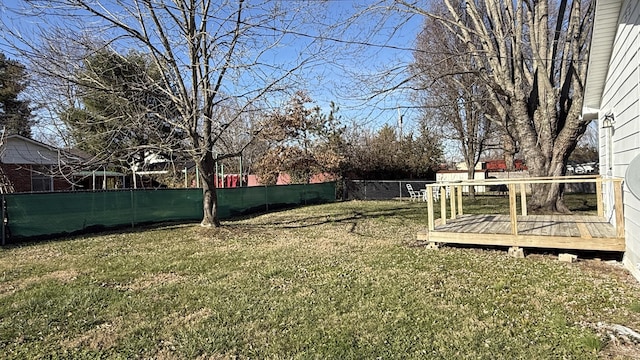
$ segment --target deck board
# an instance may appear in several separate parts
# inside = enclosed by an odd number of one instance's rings
[[[605,234],[605,232],[601,231],[599,226],[595,225],[592,224],[587,217],[583,215],[582,217],[581,215],[581,220],[584,225],[587,229],[593,238],[594,237],[610,237]],[[615,237],[615,233],[610,233],[611,237]]]
[[[488,215],[463,215],[454,220],[448,219],[446,225],[439,225],[431,232],[418,232],[418,239],[437,242],[485,245],[496,245],[587,250],[624,251],[625,247],[624,238],[617,238],[615,227],[601,217],[582,215],[538,215],[518,216],[518,236],[512,235],[509,215]]]

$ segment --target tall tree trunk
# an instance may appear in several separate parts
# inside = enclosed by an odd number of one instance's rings
[[[544,130],[534,129],[533,125],[537,123],[530,119],[526,104],[522,99],[515,103],[513,109],[522,151],[531,177],[555,177],[563,175],[565,156],[569,151],[570,143],[561,139],[553,139]],[[565,213],[570,212],[563,201],[563,195],[564,185],[559,183],[543,184],[531,183],[532,195],[528,204],[530,212],[539,213]],[[539,146],[541,141],[550,143],[549,145]]]
[[[215,161],[211,152],[207,152],[203,160],[198,165],[203,186],[203,219],[200,226],[209,227],[219,227],[220,225],[217,212],[218,208],[217,191],[216,187],[214,170],[215,166]]]
[[[511,136],[507,132],[501,136],[503,143],[503,156],[505,163],[506,167],[506,171],[512,172],[516,170],[515,163],[515,155],[517,152],[517,148],[515,142]]]
[[[552,183],[550,184],[532,184],[532,188],[533,194],[540,194],[537,196],[532,196],[529,205],[529,210],[534,213],[569,213],[570,211],[564,202],[564,184],[560,183]],[[556,177],[562,176],[563,163],[557,159],[552,159],[545,176]]]
[[[566,161],[571,151],[571,147],[575,147],[577,140],[572,143],[564,140],[559,137],[550,137],[543,134],[538,136],[537,142],[541,141],[549,144],[544,146],[534,146],[533,138],[528,138],[529,143],[528,145],[522,140],[522,151],[532,177],[560,177],[564,175],[564,170]],[[569,213],[570,211],[564,203],[564,184],[560,183],[552,183],[550,184],[532,184],[532,195],[528,204],[530,212],[537,213]],[[520,132],[521,139],[527,138]]]
[[[467,176],[469,180],[473,180],[475,177],[475,167],[473,166],[469,166],[469,164],[467,164],[468,166],[467,172]],[[468,195],[470,199],[471,200],[475,200],[475,187],[473,186],[469,186],[469,190]],[[475,164],[470,164],[473,165]]]

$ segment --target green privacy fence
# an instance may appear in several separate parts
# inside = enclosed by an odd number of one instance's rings
[[[128,225],[169,221],[193,221],[202,219],[202,189],[159,189],[157,190],[132,190],[88,192],[40,193],[10,194],[4,195],[6,207],[6,226],[2,231],[12,238],[30,237],[70,233]],[[335,182],[318,184],[217,189],[220,219],[227,219],[238,215],[284,207],[316,203],[330,202],[335,200]]]

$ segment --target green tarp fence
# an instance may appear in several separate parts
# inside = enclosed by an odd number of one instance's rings
[[[202,219],[202,189],[160,189],[156,190],[124,190],[89,192],[5,194],[7,224],[5,230],[7,237],[14,238],[45,236],[103,229],[112,227],[133,226],[137,224],[173,221],[196,221]],[[230,188],[217,190],[219,219],[227,219],[240,215],[299,205],[329,202],[335,201],[335,182],[318,184]]]

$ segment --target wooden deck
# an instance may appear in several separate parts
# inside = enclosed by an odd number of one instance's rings
[[[439,243],[472,244],[478,245],[532,247],[543,248],[588,250],[611,251],[625,251],[625,239],[616,237],[616,228],[601,217],[578,215],[537,215],[517,216],[517,222],[518,230],[517,235],[512,234],[510,215],[461,215],[454,219],[448,220],[445,225],[437,225],[433,231],[426,230],[418,232],[417,240]]]
[[[449,183],[428,184],[425,193],[428,211],[428,219],[427,230],[418,232],[416,239],[433,243],[445,243],[499,246],[608,251],[625,251],[625,236],[622,197],[622,179],[605,179],[597,177],[586,177],[532,178],[512,180],[504,179],[493,181],[472,181]],[[573,183],[592,182],[596,184],[597,206],[597,215],[528,215],[525,184]],[[509,196],[509,215],[484,214],[480,215],[465,215],[463,209],[462,186],[493,185],[498,183],[507,185]],[[609,182],[614,191],[614,202],[615,226],[605,219],[602,198],[602,185]],[[440,199],[445,199],[446,194],[450,195],[448,201],[440,201],[440,220],[435,220],[433,193],[440,193]],[[520,211],[518,211],[517,201],[520,197]],[[447,202],[451,205],[447,212]],[[445,188],[452,191],[445,192]]]

